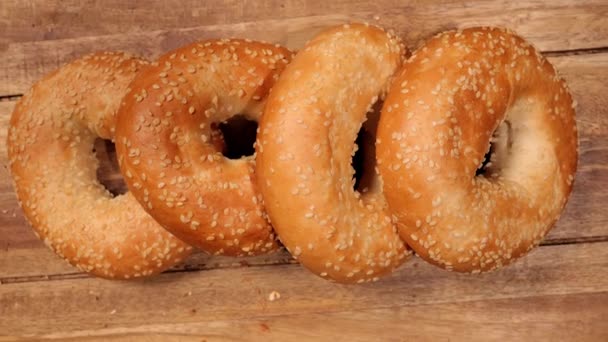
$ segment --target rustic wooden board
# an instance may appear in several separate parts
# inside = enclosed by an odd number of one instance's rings
[[[608,113],[606,109],[608,105],[608,77],[608,53],[569,56],[550,59],[567,81],[577,103],[577,123],[579,131],[579,165],[574,188],[570,201],[561,219],[554,230],[549,234],[548,239],[563,240],[579,237],[584,239],[589,237],[608,238],[608,213],[603,207],[608,201],[608,193],[604,190],[608,188]]]
[[[197,328],[203,330],[217,321],[244,320],[242,324],[225,327],[241,334],[248,333],[248,322],[260,320],[271,326],[276,316],[303,318],[298,328],[303,332],[316,322],[305,316],[313,314],[320,318],[343,312],[342,319],[349,320],[367,316],[360,310],[380,310],[390,316],[386,321],[397,331],[369,330],[366,336],[400,336],[409,330],[407,321],[416,322],[416,312],[425,311],[424,317],[434,310],[411,309],[412,306],[433,305],[448,316],[443,322],[448,330],[457,333],[465,317],[451,322],[449,312],[464,304],[472,308],[471,318],[483,317],[483,308],[488,311],[486,320],[511,320],[512,324],[518,322],[529,331],[543,316],[527,322],[522,318],[540,314],[531,305],[526,312],[513,301],[503,309],[492,313],[494,301],[519,299],[519,303],[533,303],[541,297],[568,295],[585,295],[583,303],[571,301],[573,311],[584,311],[582,304],[598,300],[605,305],[608,280],[605,270],[608,266],[608,242],[541,247],[511,266],[492,273],[474,276],[445,272],[416,258],[394,275],[377,283],[361,285],[336,285],[303,271],[299,265],[226,269],[166,274],[145,281],[121,282],[87,278],[4,284],[0,286],[0,335],[52,334],[56,337],[72,334],[85,334],[92,329],[112,334],[112,329],[121,328],[121,334],[127,334],[131,330],[141,333],[145,325],[154,330],[158,323],[167,334],[189,331],[182,324],[202,323]],[[553,320],[541,330],[547,334],[554,329],[564,335],[577,320],[572,316],[564,316],[560,325]],[[587,323],[600,330],[604,308],[586,317]],[[269,301],[268,296],[273,290],[281,294],[279,300]],[[570,307],[563,306],[564,315]],[[404,324],[400,329],[398,320]],[[374,320],[383,320],[379,315]],[[495,338],[501,335],[487,335]]]
[[[266,19],[234,24],[217,24],[167,30],[143,31],[136,29],[144,20],[145,13],[128,20],[132,32],[122,31],[123,23],[111,29],[112,34],[100,36],[88,36],[32,42],[36,35],[28,39],[26,30],[22,42],[8,43],[0,52],[0,60],[5,61],[0,68],[0,95],[22,94],[40,76],[74,57],[97,50],[122,50],[153,58],[161,53],[189,42],[206,38],[235,36],[272,41],[293,48],[299,48],[309,38],[322,28],[331,25],[355,20],[379,23],[388,28],[394,28],[410,46],[415,46],[420,41],[441,30],[474,25],[504,25],[516,30],[544,51],[594,48],[608,46],[608,4],[601,0],[574,3],[569,0],[544,2],[532,1],[511,2],[494,0],[490,1],[476,1],[464,4],[460,2],[451,4],[435,0],[429,2],[417,1],[418,5],[400,5],[395,1],[376,1],[366,5],[350,4],[349,11],[333,12],[331,7],[324,11],[315,10],[321,1],[309,1],[307,5],[296,5],[290,15],[302,15],[294,18],[285,18],[266,9]],[[335,6],[337,10],[343,9],[347,1],[338,1]],[[215,7],[235,9],[236,5],[224,4]],[[75,27],[65,25],[64,30],[71,30]],[[97,21],[96,17],[88,21],[89,25]],[[7,13],[4,20],[10,20],[11,13]],[[81,30],[87,30],[86,24]],[[263,5],[259,10],[264,11]]]
[[[140,6],[134,1],[5,0],[0,2],[0,171],[0,341],[20,339],[101,340],[262,340],[339,340],[358,341],[381,340],[558,340],[597,341],[608,340],[608,212],[603,208],[608,201],[608,81],[608,3],[604,0],[577,1],[437,0],[394,1],[335,0],[203,1],[151,0]],[[359,19],[395,29],[411,47],[440,30],[484,24],[507,26],[519,32],[547,54],[567,80],[578,103],[578,122],[580,134],[580,162],[574,192],[562,218],[540,247],[510,267],[489,274],[471,276],[448,273],[414,258],[394,275],[375,284],[345,286],[328,283],[309,274],[285,252],[253,258],[225,258],[195,254],[182,265],[151,279],[134,282],[114,282],[92,278],[61,261],[34,236],[18,207],[6,167],[6,129],[15,98],[27,90],[39,77],[74,57],[97,50],[124,50],[151,58],[187,42],[214,37],[238,36],[277,42],[296,49],[325,26]],[[102,163],[101,178],[116,184],[120,177],[108,163]],[[267,300],[272,290],[282,294],[278,301]]]
[[[591,44],[600,47],[606,46],[605,14],[608,9],[606,2],[601,0],[574,2],[566,0],[540,1],[475,0],[464,2],[460,0],[411,0],[407,1],[381,0],[288,1],[272,0],[262,2],[230,0],[211,0],[203,2],[195,0],[149,0],[143,7],[128,1],[71,1],[68,6],[63,0],[49,0],[32,2],[17,0],[5,0],[0,8],[0,31],[4,32],[0,43],[47,40],[196,27],[200,26],[319,16],[335,13],[371,20],[378,16],[384,21],[395,22],[407,15],[407,22],[399,24],[413,35],[418,35],[420,30],[435,31],[449,27],[485,23],[494,25],[507,24],[512,27],[517,26],[548,44],[558,41],[563,42],[565,37],[559,34],[568,30],[579,38],[568,41],[572,50]],[[534,27],[543,29],[534,33]],[[550,28],[544,24],[553,24]]]
[[[135,338],[143,338],[147,341],[165,341],[169,338],[185,341],[198,341],[208,339],[214,341],[257,340],[272,341],[289,341],[297,337],[297,341],[368,341],[372,340],[393,341],[489,341],[493,340],[506,341],[538,340],[543,341],[602,341],[608,333],[608,325],[603,324],[597,317],[608,315],[608,307],[604,304],[608,299],[608,293],[562,295],[475,301],[460,303],[447,303],[367,310],[299,314],[217,321],[145,325],[133,327],[104,328],[70,333],[60,332],[44,336],[72,341],[131,341]]]

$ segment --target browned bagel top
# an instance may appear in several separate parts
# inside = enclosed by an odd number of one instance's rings
[[[264,198],[266,209],[275,229],[284,245],[303,265],[319,275],[341,282],[358,282],[374,280],[390,272],[405,260],[406,251],[385,209],[386,203],[376,182],[364,194],[353,190],[353,172],[351,158],[356,148],[355,139],[371,107],[385,91],[393,75],[400,67],[405,50],[398,38],[376,27],[360,24],[351,24],[328,29],[310,40],[288,66],[271,92],[259,130],[257,149],[257,165],[258,183]]]
[[[117,151],[119,163],[127,184],[144,208],[167,229],[185,241],[210,253],[229,255],[252,255],[274,250],[277,246],[272,228],[267,220],[254,181],[254,158],[228,159],[213,141],[213,126],[239,114],[258,121],[269,90],[291,57],[290,51],[277,45],[238,39],[204,41],[184,46],[160,57],[158,61],[143,70],[131,85],[131,89],[119,111],[117,134]]]
[[[565,83],[547,60],[522,38],[504,29],[492,28],[471,28],[460,31],[445,32],[425,42],[405,64],[388,95],[379,123],[377,147],[378,166],[384,181],[384,190],[391,210],[398,219],[401,236],[423,258],[448,269],[471,272],[489,270],[508,263],[538,244],[559,217],[570,193],[577,163],[577,135],[573,102]],[[482,167],[484,156],[489,150],[492,155],[490,162]]]

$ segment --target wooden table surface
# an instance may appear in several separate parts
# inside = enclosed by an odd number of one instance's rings
[[[545,1],[421,1],[356,0],[184,1],[69,1],[53,0],[41,1],[1,0],[0,5],[0,273],[0,340],[27,338],[113,340],[221,340],[405,340],[513,340],[608,341],[608,131],[608,1],[549,0]],[[483,24],[507,26],[514,29],[541,49],[566,79],[578,104],[577,110],[580,139],[580,164],[572,197],[563,216],[539,248],[511,266],[492,273],[475,276],[449,273],[414,258],[393,275],[374,284],[339,286],[313,276],[283,252],[263,257],[235,259],[194,255],[183,264],[152,279],[132,282],[102,280],[87,276],[59,259],[34,236],[17,204],[6,165],[6,138],[8,122],[16,100],[41,76],[77,56],[96,50],[124,50],[151,58],[188,42],[213,37],[243,37],[273,41],[296,49],[319,30],[330,25],[356,20],[372,22],[396,30],[412,48],[440,30]],[[115,169],[105,162],[100,175],[112,183],[121,181]],[[269,301],[270,292],[279,292],[279,300]]]

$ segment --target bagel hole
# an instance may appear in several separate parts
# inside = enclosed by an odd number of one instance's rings
[[[493,143],[491,143],[489,149],[484,156],[484,158],[481,165],[476,171],[475,175],[478,176],[485,176],[486,174],[488,165],[491,165],[490,162],[493,152]]]
[[[99,162],[99,166],[96,171],[96,176],[98,181],[102,185],[114,196],[122,195],[127,192],[127,187],[121,174],[116,157],[116,151],[114,143],[112,141],[99,138],[94,141],[93,152],[98,160]]]
[[[384,101],[378,101],[372,106],[371,110],[367,113],[366,120],[363,124],[358,133],[355,142],[357,149],[351,160],[351,165],[354,169],[353,182],[353,189],[358,192],[365,193],[371,189],[374,177],[376,161],[375,144],[376,131],[382,105]]]
[[[493,133],[490,141],[490,145],[479,168],[476,171],[475,175],[489,178],[498,176],[508,155],[513,143],[512,139],[513,137],[511,124],[508,120],[504,120]]]
[[[364,135],[366,134],[365,129],[361,128],[354,143],[358,146],[357,150],[352,158],[351,164],[355,172],[353,177],[354,179],[354,190],[361,191],[361,181],[363,172],[364,164],[364,158],[362,146],[364,138],[365,139]]]
[[[237,115],[221,123],[212,125],[212,129],[220,132],[223,140],[222,153],[224,156],[230,159],[239,159],[243,157],[252,156],[255,151],[254,143],[255,143],[258,125],[257,121],[249,120],[243,115]]]

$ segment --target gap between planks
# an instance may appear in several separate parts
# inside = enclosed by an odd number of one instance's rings
[[[253,257],[236,257],[212,256],[201,252],[197,252],[189,257],[188,260],[165,271],[161,274],[183,273],[207,271],[212,270],[276,266],[294,264],[299,264],[286,250],[282,249],[272,254],[264,255]],[[51,251],[44,247],[40,251],[45,257],[56,259],[61,263],[59,269],[55,270],[56,274],[47,274],[23,276],[4,277],[0,277],[0,285],[19,283],[73,279],[92,278],[88,274],[80,271],[66,262],[57,258]],[[19,260],[10,255],[6,259]]]
[[[234,258],[228,257],[212,256],[199,252],[193,255],[185,262],[161,273],[166,274],[196,272],[202,272],[214,270],[280,266],[294,264],[300,264],[286,251],[282,249],[273,254],[255,257]],[[54,274],[25,276],[5,277],[0,278],[0,285],[48,281],[54,281],[70,279],[76,279],[93,278],[92,276],[80,271],[66,263],[65,267],[74,272],[69,272]],[[608,241],[608,236],[597,236],[584,238],[542,241],[538,248],[584,244],[603,243]],[[47,257],[52,258],[56,257],[50,250]]]
[[[572,49],[566,50],[543,51],[542,54],[546,57],[560,57],[578,55],[590,55],[595,54],[608,53],[608,46],[604,47],[594,48]]]

